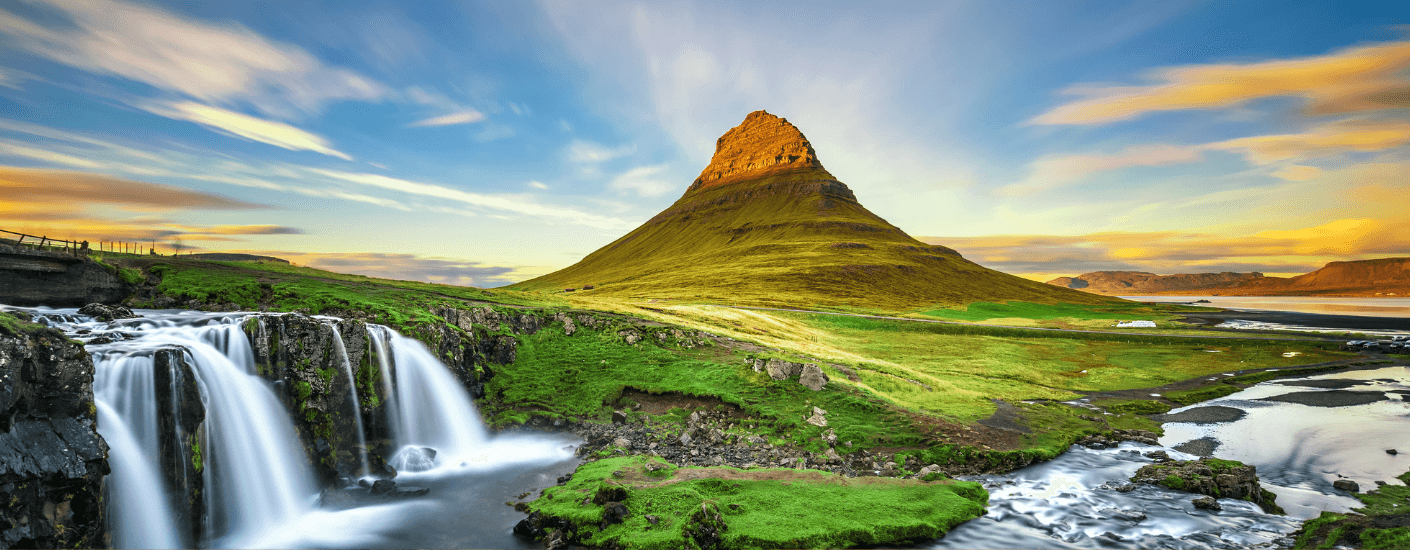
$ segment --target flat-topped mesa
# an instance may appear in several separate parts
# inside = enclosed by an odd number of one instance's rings
[[[822,177],[833,179],[817,158],[814,149],[804,135],[787,120],[760,110],[749,114],[743,122],[730,130],[717,140],[717,149],[709,164],[689,188],[686,193],[726,185],[735,182],[789,172],[808,170],[818,171]]]

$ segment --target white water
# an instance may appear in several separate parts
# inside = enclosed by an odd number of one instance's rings
[[[103,323],[75,314],[76,310],[0,306],[0,310],[23,310],[85,342],[105,335],[116,342],[89,345],[97,370],[94,387],[100,417],[98,430],[110,444],[109,520],[116,547],[145,548],[200,546],[255,548],[390,546],[418,546],[402,525],[424,525],[426,516],[460,517],[459,499],[411,501],[335,511],[316,508],[318,494],[309,462],[286,411],[266,381],[255,375],[253,352],[239,325],[247,316],[170,310],[138,310],[142,318]],[[454,479],[468,479],[509,467],[562,463],[572,457],[571,447],[560,438],[517,436],[489,438],[463,385],[424,346],[385,327],[368,326],[390,398],[387,404],[396,441],[409,449],[434,448],[437,456],[425,463],[428,471],[399,476],[396,481],[450,480],[448,487],[466,487]],[[165,486],[156,462],[161,434],[157,433],[153,354],[162,349],[184,350],[206,411],[203,454],[208,518],[205,541],[183,541],[184,526],[174,525]],[[455,519],[451,520],[475,540],[477,524]],[[351,378],[346,351],[339,349]]]
[[[1357,482],[1363,491],[1374,489],[1376,481],[1399,485],[1395,477],[1410,469],[1410,402],[1410,368],[1392,367],[1262,383],[1227,397],[1172,411],[1215,405],[1242,409],[1247,415],[1237,421],[1202,424],[1168,422],[1159,447],[1124,442],[1118,449],[1092,450],[1076,446],[1055,460],[1002,475],[977,477],[990,492],[989,514],[960,526],[930,547],[941,548],[1209,548],[1278,547],[1287,543],[1286,535],[1322,511],[1344,512],[1361,504],[1353,497],[1332,487],[1332,482],[1344,476]],[[1254,464],[1265,489],[1273,492],[1288,516],[1269,515],[1245,500],[1219,499],[1223,512],[1196,510],[1190,503],[1197,495],[1144,484],[1130,493],[1115,492],[1140,466],[1154,462],[1140,453],[1163,449],[1174,459],[1190,460],[1197,458],[1170,448],[1201,437],[1219,442],[1213,456]],[[1330,390],[1292,385],[1302,381],[1344,380],[1354,385],[1345,390],[1384,393],[1389,400],[1345,407],[1317,407],[1259,399],[1290,393]],[[1392,447],[1402,451],[1398,456],[1383,452]]]
[[[422,343],[388,330],[395,369],[395,410],[397,443],[401,447],[389,463],[400,471],[421,472],[452,465],[466,467],[470,461],[483,462],[489,458],[484,454],[487,435],[466,389]],[[435,450],[434,459],[421,449],[427,447]]]
[[[349,396],[356,427],[356,431],[361,469],[358,475],[366,477],[369,473],[365,432],[357,390],[357,384],[345,345],[336,323],[328,323],[334,334],[333,340],[349,384]]]

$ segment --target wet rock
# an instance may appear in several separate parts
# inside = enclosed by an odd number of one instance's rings
[[[1170,458],[1166,452],[1162,450],[1157,450],[1144,453],[1143,452],[1143,456],[1150,458],[1154,460],[1158,463],[1165,462],[1170,460]]]
[[[1354,493],[1359,492],[1359,485],[1354,481],[1347,479],[1338,479],[1333,482],[1333,487],[1338,490]]]
[[[369,492],[374,495],[379,495],[391,492],[396,489],[396,482],[389,480],[382,480],[380,479],[373,482]]]
[[[35,330],[11,334],[0,324],[0,504],[0,547],[74,548],[108,546],[102,498],[104,477],[109,471],[107,444],[97,432],[92,383],[95,368],[87,352],[59,331],[31,325]]]
[[[1203,437],[1182,443],[1173,447],[1177,451],[1201,457],[1211,457],[1220,445],[1219,441],[1210,437]]]
[[[1150,418],[1159,422],[1183,422],[1199,424],[1230,422],[1238,420],[1245,416],[1246,412],[1241,409],[1216,405],[1192,408],[1175,414],[1154,415]]]
[[[1137,489],[1137,485],[1129,483],[1118,486],[1115,490],[1122,493],[1128,493],[1133,491]]]
[[[1275,503],[1276,495],[1261,488],[1255,467],[1234,461],[1202,458],[1197,461],[1173,461],[1160,464],[1152,464],[1141,467],[1132,478],[1133,482],[1160,485],[1171,489],[1191,492],[1221,498],[1230,498],[1249,501],[1259,505],[1267,513],[1282,514],[1283,510]]]
[[[630,513],[627,507],[621,502],[609,502],[604,505],[603,514],[603,522],[605,526],[622,522]]]
[[[555,529],[546,536],[544,541],[546,550],[562,550],[570,548],[570,538],[566,531],[559,529]]]
[[[123,306],[117,305],[110,306],[99,303],[91,303],[84,306],[78,310],[78,314],[89,316],[104,322],[120,319],[138,318],[142,316],[134,314],[129,308]]]
[[[1381,401],[1388,399],[1383,392],[1368,392],[1345,390],[1331,390],[1316,392],[1297,392],[1264,398],[1260,400],[1294,403],[1311,406],[1322,407],[1339,407],[1361,405]]]
[[[644,518],[649,524],[653,525],[657,525],[659,522],[659,517],[654,515],[648,515],[650,514],[644,516]]]
[[[1393,455],[1397,455],[1398,451],[1395,449],[1387,449],[1385,452],[1388,454]]]
[[[1221,511],[1222,507],[1214,497],[1206,496],[1192,500],[1195,508],[1200,509],[1216,511]]]

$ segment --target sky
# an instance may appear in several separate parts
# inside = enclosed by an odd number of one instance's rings
[[[716,139],[755,109],[786,117],[809,137],[821,161],[868,209],[923,241],[950,246],[981,265],[1040,280],[1100,270],[1139,270],[1163,274],[1221,271],[1298,275],[1333,261],[1410,255],[1410,2],[1002,2],[612,2],[135,2],[123,0],[0,0],[0,230],[79,240],[141,242],[163,254],[174,250],[247,252],[340,272],[486,287],[521,281],[565,267],[645,222],[680,196],[709,161]]]

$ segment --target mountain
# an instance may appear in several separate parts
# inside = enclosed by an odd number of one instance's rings
[[[717,140],[716,151],[709,164],[676,202],[639,227],[569,267],[510,287],[519,290],[560,291],[571,288],[591,296],[765,305],[844,307],[905,310],[939,304],[954,305],[983,301],[1102,303],[1110,299],[1047,285],[988,269],[969,261],[952,249],[922,243],[863,207],[851,190],[824,168],[810,142],[787,120],[758,110]]]
[[[1264,278],[1263,274],[1255,272],[1247,273],[1237,273],[1231,272],[1166,275],[1162,276],[1146,272],[1124,271],[1099,271],[1083,274],[1075,277],[1061,277],[1047,282],[1047,284],[1069,288],[1102,295],[1129,295],[1188,292],[1195,294],[1215,288],[1223,288],[1241,282]]]
[[[1363,296],[1368,297],[1394,295],[1399,296],[1410,296],[1410,258],[1385,258],[1371,260],[1330,262],[1320,269],[1309,273],[1289,278],[1271,277],[1243,282],[1224,289],[1221,295],[1314,295]]]
[[[1260,273],[1209,273],[1160,276],[1143,272],[1107,271],[1089,273],[1074,277],[1063,277],[1051,280],[1047,284],[1107,295],[1159,294],[1176,295],[1269,296],[1342,296],[1365,297],[1410,295],[1410,258],[1384,258],[1369,260],[1332,262],[1313,272],[1289,278],[1264,276]]]

